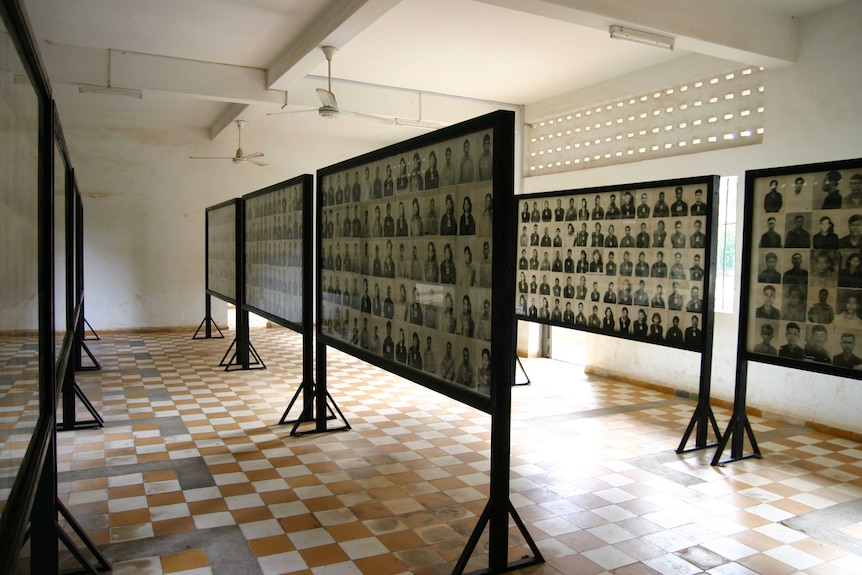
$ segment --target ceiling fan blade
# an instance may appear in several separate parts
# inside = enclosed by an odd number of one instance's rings
[[[371,121],[384,124],[393,125],[397,123],[395,118],[355,112],[344,110],[340,110],[341,115],[352,117],[359,119]]]
[[[241,156],[241,159],[247,160],[253,158],[263,157],[265,155],[264,154],[260,152],[255,152],[257,153],[253,153]]]
[[[248,162],[262,167],[270,165],[268,163],[260,162],[253,160],[247,160]]]
[[[234,157],[203,157],[189,156],[190,159],[221,159],[232,160],[236,158]]]
[[[330,107],[337,108],[338,106],[334,93],[319,87],[316,91],[323,107]]]

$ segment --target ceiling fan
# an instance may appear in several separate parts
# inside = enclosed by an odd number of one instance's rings
[[[276,115],[300,113],[306,113],[316,111],[320,117],[332,119],[342,116],[346,116],[390,125],[405,126],[428,129],[437,129],[445,125],[438,122],[426,121],[421,119],[421,94],[419,94],[420,102],[420,119],[410,119],[376,115],[357,112],[341,109],[338,105],[335,95],[332,89],[332,78],[331,69],[332,59],[338,48],[330,46],[322,46],[321,49],[326,57],[328,71],[327,75],[328,89],[318,88],[316,91],[321,103],[320,107],[315,110],[295,110],[269,113],[266,115]],[[285,100],[287,95],[285,92]]]
[[[241,145],[241,135],[242,127],[248,122],[245,120],[234,120],[238,128],[238,147],[235,156],[231,157],[205,157],[189,156],[190,159],[223,159],[232,160],[233,163],[238,164],[251,163],[260,166],[266,166],[269,164],[257,161],[253,158],[259,158],[264,156],[262,152],[257,152],[249,154],[244,154]]]

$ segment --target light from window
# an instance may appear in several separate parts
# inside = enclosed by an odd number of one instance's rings
[[[738,176],[720,177],[719,194],[720,200],[718,220],[715,290],[715,312],[733,313],[735,301],[737,217]]]

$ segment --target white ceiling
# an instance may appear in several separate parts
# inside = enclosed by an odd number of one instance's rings
[[[269,117],[265,114],[281,110],[287,92],[288,111],[319,106],[314,88],[325,86],[326,64],[319,46],[330,45],[340,48],[333,61],[333,89],[342,108],[368,113],[452,122],[495,109],[501,104],[528,105],[697,52],[748,63],[772,66],[790,65],[796,54],[798,17],[839,4],[841,0],[653,0],[408,0],[23,0],[52,81],[62,117],[99,117],[118,121],[207,128],[215,138],[236,118],[252,120],[254,129],[303,134],[322,130],[333,136],[395,141],[418,133],[412,129],[379,125],[343,118],[328,122],[311,113]],[[609,24],[623,24],[676,37],[674,52],[608,38]],[[77,93],[80,84],[142,89],[142,99]]]

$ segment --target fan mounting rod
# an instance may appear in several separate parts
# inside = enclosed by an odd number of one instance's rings
[[[322,46],[321,48],[326,58],[328,66],[328,90],[331,94],[332,91],[331,82],[331,65],[334,54],[339,50],[332,46]]]
[[[236,155],[239,157],[244,155],[241,146],[241,139],[242,127],[248,122],[245,120],[235,120],[235,122],[238,127],[238,147]]]

